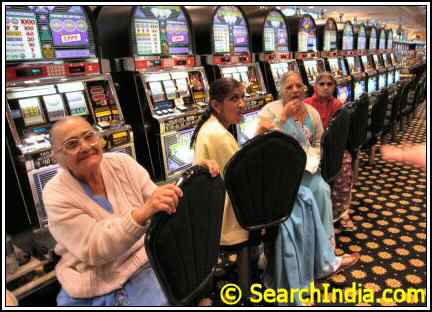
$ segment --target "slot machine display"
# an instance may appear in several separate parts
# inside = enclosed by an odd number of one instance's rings
[[[383,90],[383,89],[387,88],[387,80],[389,67],[385,66],[384,56],[383,53],[385,53],[386,49],[386,32],[384,28],[380,28],[378,32],[379,41],[378,42],[378,50],[376,54],[373,54],[373,57],[376,69],[378,70],[379,76],[379,90]]]
[[[219,78],[232,78],[242,83],[245,87],[245,98],[246,106],[242,113],[246,120],[249,113],[257,113],[265,104],[273,100],[272,94],[268,93],[264,81],[259,64],[254,61],[254,56],[251,52],[251,47],[249,26],[242,9],[236,6],[218,6],[196,7],[192,6],[187,8],[191,17],[196,43],[197,41],[197,51],[201,56],[202,61],[205,65],[209,80],[213,81]],[[236,133],[239,140],[242,135],[241,133]],[[208,44],[209,37],[212,41]]]
[[[375,62],[374,64],[373,56],[376,52],[377,48],[377,31],[376,27],[372,26],[367,29],[367,54],[362,54],[361,59],[364,70],[367,75],[367,91],[369,95],[371,95],[379,91],[378,84],[378,72],[375,67]]]
[[[295,54],[304,83],[308,86],[308,96],[313,95],[313,85],[318,74],[325,71],[325,65],[324,60],[319,56],[317,41],[317,29],[315,21],[312,16],[306,14],[301,16],[290,16],[286,18],[291,35],[291,46],[296,53]]]
[[[89,121],[100,133],[104,140],[104,151],[123,151],[134,157],[133,134],[129,126],[125,124],[110,73],[102,73],[89,9],[82,6],[6,6],[6,118],[13,138],[17,167],[20,173],[20,180],[28,184],[30,200],[36,213],[31,216],[32,224],[44,228],[47,224],[47,217],[42,200],[42,189],[49,179],[55,175],[59,166],[51,156],[51,143],[49,139],[49,132],[53,124],[66,116],[81,116]]]
[[[280,81],[284,73],[291,71],[299,71],[297,63],[289,46],[289,34],[284,15],[277,9],[273,8],[268,10],[261,10],[254,14],[247,14],[248,19],[252,35],[253,42],[252,46],[253,52],[257,53],[258,58],[267,88],[274,98],[278,98],[280,90]]]
[[[338,31],[338,26],[333,18],[328,18],[324,24],[318,26],[319,48],[321,51],[321,56],[324,60],[328,71],[332,73],[336,80],[336,84],[337,98],[344,103],[352,101],[352,92],[351,77],[349,74],[345,60],[345,50],[353,51],[353,29],[351,23],[345,23],[342,31]],[[340,40],[338,35],[342,37]]]
[[[384,54],[383,55],[385,66],[387,70],[387,81],[389,86],[394,85],[397,83],[396,78],[395,80],[396,72],[400,70],[395,62],[393,52],[393,31],[394,30],[390,29],[386,31],[386,49]]]
[[[97,22],[103,53],[112,59],[114,80],[119,84],[119,93],[126,119],[134,128],[137,159],[149,172],[155,181],[173,180],[193,164],[193,151],[190,147],[191,138],[196,125],[209,103],[209,87],[205,72],[194,52],[189,16],[184,8],[180,6],[127,6],[120,8],[113,6],[105,6],[99,11]],[[241,68],[236,74],[244,76],[246,74]]]
[[[364,24],[354,25],[354,44],[353,48],[354,50],[352,54],[346,56],[346,59],[348,66],[349,73],[352,78],[353,92],[353,101],[359,100],[362,95],[367,91],[367,79],[366,68],[362,68],[362,57],[367,55],[366,43],[367,39],[366,29]]]

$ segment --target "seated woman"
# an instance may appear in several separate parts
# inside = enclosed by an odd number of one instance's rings
[[[309,189],[301,186],[290,217],[282,225],[277,239],[273,272],[276,287],[307,287],[313,279],[325,276],[353,265],[359,258],[359,254],[347,255],[336,257],[325,232],[317,206]],[[195,146],[195,162],[214,158],[222,173],[226,164],[240,148],[237,142],[228,129],[232,125],[237,124],[241,121],[242,109],[245,105],[244,96],[244,88],[242,84],[232,79],[219,79],[214,82],[210,89],[210,103],[208,111],[203,115],[192,138],[192,146]],[[221,244],[240,242],[247,239],[247,231],[242,229],[235,218],[228,196],[225,205]]]
[[[305,88],[299,73],[295,72],[288,72],[283,75],[280,82],[281,88],[281,99],[267,104],[261,110],[259,114],[259,123],[257,131],[258,134],[274,128],[278,128],[287,134],[295,138],[302,146],[308,156],[308,162],[315,162],[317,168],[317,162],[320,157],[320,142],[323,132],[323,128],[319,114],[311,105],[304,104]],[[319,208],[321,220],[328,237],[335,247],[332,206],[330,186],[323,179],[319,171],[311,170],[311,172],[306,171],[302,180],[302,185],[307,187],[311,190]]]
[[[354,225],[349,215],[349,211],[351,200],[351,190],[353,185],[352,170],[352,160],[349,152],[345,150],[342,166],[342,171],[333,183],[332,191],[333,217],[335,222],[339,222],[343,231],[351,231],[355,229]],[[313,96],[305,100],[304,102],[312,106],[319,112],[324,128],[326,129],[330,121],[338,109],[339,110],[344,104],[333,96],[336,86],[336,81],[330,72],[323,72],[318,75],[315,82],[314,91],[315,92]]]
[[[78,117],[68,117],[56,123],[51,130],[54,157],[61,166],[56,176],[49,181],[43,190],[43,199],[48,216],[48,227],[57,243],[55,251],[61,258],[56,267],[56,274],[62,288],[57,298],[58,306],[156,306],[169,304],[148,261],[144,245],[144,237],[150,217],[161,210],[170,214],[175,213],[178,202],[182,195],[181,189],[174,185],[166,185],[158,187],[152,182],[147,171],[128,155],[120,153],[103,153],[101,141],[98,134],[85,119]],[[216,169],[211,169],[213,176],[218,173]]]

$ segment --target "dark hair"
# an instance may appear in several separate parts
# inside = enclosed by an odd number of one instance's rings
[[[202,126],[210,117],[214,111],[211,105],[212,100],[222,103],[234,90],[240,87],[241,83],[234,79],[230,78],[223,78],[215,80],[211,85],[209,93],[210,93],[210,102],[207,111],[205,111],[198,122],[191,139],[190,147],[193,148],[195,142],[199,131]]]

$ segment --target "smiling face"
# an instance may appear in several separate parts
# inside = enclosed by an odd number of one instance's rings
[[[53,144],[54,156],[60,165],[72,172],[76,177],[83,177],[89,173],[97,171],[102,160],[103,150],[101,141],[90,124],[84,118],[69,118],[54,127],[53,132]],[[69,144],[75,141],[75,144]]]
[[[245,91],[242,85],[233,90],[230,94],[224,98],[223,102],[212,100],[212,106],[217,115],[218,118],[227,129],[231,125],[240,123],[242,116],[242,110],[245,106]]]

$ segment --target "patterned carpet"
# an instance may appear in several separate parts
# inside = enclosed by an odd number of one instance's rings
[[[352,218],[357,227],[356,231],[348,233],[344,232],[337,235],[337,255],[354,252],[361,252],[361,259],[356,265],[349,269],[319,282],[318,287],[328,282],[330,294],[335,288],[342,289],[351,288],[353,282],[363,288],[375,289],[375,298],[380,298],[385,288],[395,289],[399,288],[406,290],[410,288],[425,289],[427,284],[427,247],[426,198],[427,186],[426,173],[419,169],[398,163],[392,163],[381,160],[378,147],[374,165],[369,164],[367,154],[362,152],[360,156],[360,167],[358,179],[353,189],[351,211]],[[425,105],[421,105],[418,109],[416,115],[398,136],[396,141],[406,143],[426,143],[426,112]],[[219,297],[220,289],[228,282],[234,282],[238,279],[233,266],[226,268],[226,274],[216,279],[216,286],[211,295],[213,306],[224,306]],[[409,304],[382,302],[376,303],[345,303],[343,306],[387,306],[391,305],[404,306]],[[252,280],[260,282],[261,272],[253,272]],[[316,306],[342,306],[335,303],[323,303]],[[391,140],[390,136],[386,136],[384,142],[395,145]],[[236,305],[254,305],[243,301]],[[427,306],[419,303],[411,304],[417,306]]]
[[[426,173],[419,169],[399,163],[392,163],[381,160],[378,151],[375,165],[370,165],[366,154],[361,154],[359,176],[353,190],[352,217],[358,228],[355,232],[339,234],[337,238],[337,255],[352,252],[360,252],[362,255],[359,262],[353,268],[342,273],[331,276],[326,282],[337,288],[351,287],[353,282],[362,284],[364,288],[373,288],[376,292],[376,297],[381,297],[384,288],[400,288],[405,290],[409,288],[425,289],[427,284],[427,245],[426,200],[427,184]],[[405,130],[397,139],[404,143],[426,143],[426,113],[425,106],[420,106],[416,115]],[[388,135],[383,142],[395,145]],[[402,306],[402,304],[388,303],[374,304],[376,305],[395,305]]]

